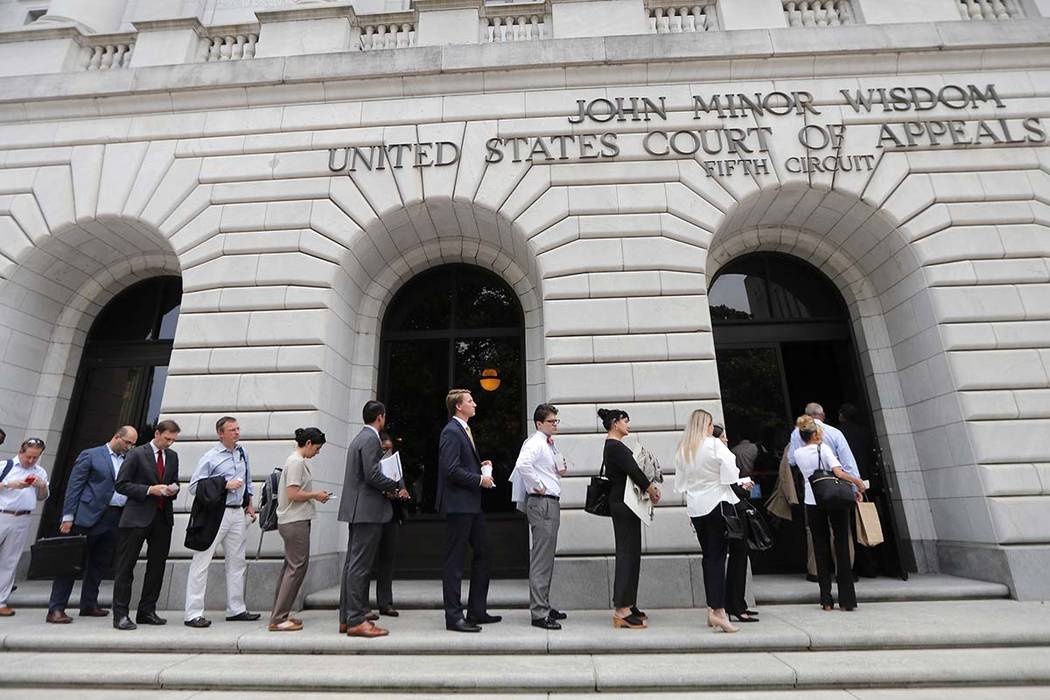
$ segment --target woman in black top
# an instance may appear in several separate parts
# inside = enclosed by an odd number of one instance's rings
[[[623,497],[628,477],[640,488],[647,491],[654,504],[658,503],[661,494],[655,484],[651,483],[638,466],[630,449],[621,441],[630,433],[630,420],[627,412],[617,409],[602,409],[597,412],[607,432],[603,456],[606,475],[610,482],[610,508],[614,531],[615,547],[615,570],[613,600],[614,607],[613,626],[617,628],[645,629],[647,616],[636,606],[641,554],[641,523],[637,515],[624,503]]]

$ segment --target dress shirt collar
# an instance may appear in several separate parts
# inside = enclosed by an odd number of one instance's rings
[[[149,444],[150,444],[153,455],[156,456],[157,452],[162,451],[163,451],[162,448],[158,447],[154,440],[151,440]]]
[[[458,416],[453,416],[453,419],[457,421],[461,425],[465,431],[469,431],[469,426],[467,422]]]
[[[378,430],[373,426],[369,424],[366,424],[365,427],[371,430],[376,436],[378,438],[381,440],[381,437]]]

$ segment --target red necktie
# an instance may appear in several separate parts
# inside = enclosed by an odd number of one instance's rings
[[[157,450],[157,473],[159,482],[163,483],[165,467],[164,464],[164,455],[163,450]],[[158,501],[158,510],[164,510],[164,501],[161,497]]]

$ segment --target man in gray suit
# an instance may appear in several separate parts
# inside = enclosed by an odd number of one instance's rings
[[[383,476],[380,466],[383,450],[379,434],[386,422],[385,406],[377,401],[368,401],[363,408],[362,415],[365,425],[349,446],[338,520],[348,523],[349,534],[340,601],[340,633],[344,631],[348,636],[372,638],[387,635],[389,631],[374,625],[371,619],[368,595],[371,572],[382,535],[384,524],[391,520],[393,513],[390,498],[407,497],[397,482]]]

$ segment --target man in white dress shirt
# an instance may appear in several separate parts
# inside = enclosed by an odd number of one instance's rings
[[[808,403],[805,408],[805,414],[813,418],[821,428],[823,444],[828,445],[841,464],[843,470],[859,479],[861,475],[855,458],[849,445],[843,433],[836,428],[825,423],[825,411],[819,403]],[[816,582],[816,568],[812,537],[807,524],[807,578]],[[804,446],[797,427],[791,432],[790,445],[788,451],[788,461],[791,466],[796,466],[794,455],[796,449]],[[855,553],[854,545],[851,536],[850,547],[850,560],[852,565]],[[834,546],[834,538],[831,545]]]
[[[558,430],[557,408],[549,403],[538,405],[534,413],[536,432],[524,442],[511,477],[514,500],[524,507],[531,529],[532,541],[529,579],[532,626],[550,630],[562,629],[558,621],[567,618],[565,614],[551,607],[549,598],[560,520],[561,477],[565,472],[564,461],[554,444],[554,436]]]
[[[7,602],[12,590],[17,566],[29,533],[33,512],[37,502],[45,500],[49,494],[48,475],[37,463],[45,448],[45,442],[37,438],[29,438],[21,444],[18,454],[13,458],[0,463],[0,616],[7,617],[14,615],[15,611],[8,606]]]
[[[204,616],[204,607],[208,570],[216,548],[221,543],[224,550],[227,594],[226,620],[233,622],[251,622],[259,619],[261,614],[249,612],[244,601],[246,562],[247,519],[254,521],[256,516],[252,503],[252,484],[248,458],[244,449],[239,445],[240,429],[237,420],[230,416],[224,416],[217,421],[215,429],[220,442],[202,456],[189,484],[190,493],[195,494],[198,481],[218,476],[226,480],[226,500],[223,518],[211,547],[195,553],[188,571],[184,617],[184,625],[194,628],[205,628],[211,624]]]

